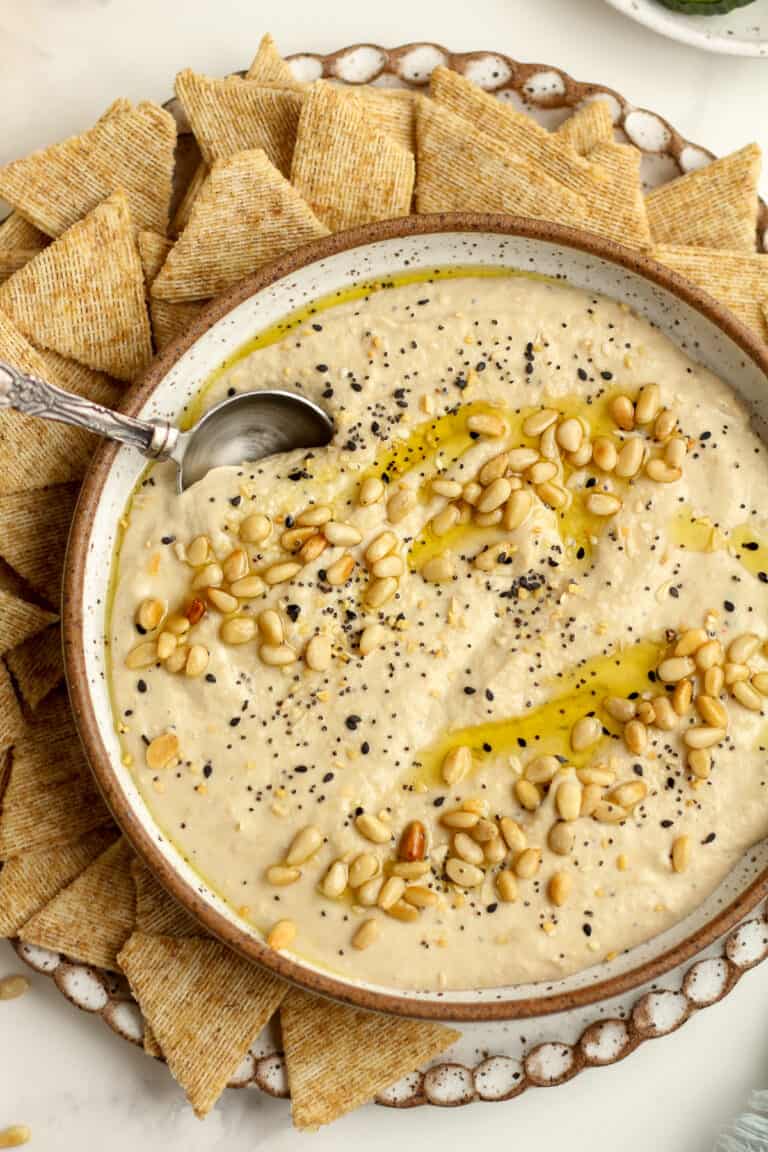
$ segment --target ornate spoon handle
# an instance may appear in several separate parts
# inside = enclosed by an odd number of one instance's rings
[[[120,414],[20,371],[6,362],[0,360],[0,409],[10,408],[25,414],[81,427],[102,436],[131,446],[152,459],[164,459],[169,457],[179,437],[179,431],[166,421],[143,421]]]

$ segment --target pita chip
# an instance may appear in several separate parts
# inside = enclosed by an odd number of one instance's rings
[[[438,103],[470,123],[473,130],[482,133],[492,141],[501,159],[518,158],[540,167],[545,174],[578,195],[585,195],[603,179],[599,169],[577,153],[568,139],[546,130],[530,117],[503,103],[454,71],[441,66],[432,71],[430,82],[430,96]]]
[[[4,663],[0,662],[0,802],[3,795],[6,782],[10,777],[10,761],[5,759],[5,753],[17,740],[25,730],[25,722],[19,704],[16,692],[8,670]],[[0,808],[0,820],[2,819]]]
[[[378,220],[404,216],[410,212],[414,179],[414,157],[388,136],[372,130],[359,99],[352,99],[329,84],[320,82],[314,85],[307,94],[299,122],[290,180],[318,218],[333,231]]]
[[[280,87],[298,89],[302,87],[295,79],[289,65],[278,52],[274,39],[268,32],[262,38],[255,56],[246,75],[246,79],[255,80],[262,84],[273,84]]]
[[[164,889],[141,860],[135,856],[130,867],[136,891],[136,930],[149,935],[175,937],[203,936],[205,932],[202,926],[187,913]]]
[[[187,225],[192,206],[208,175],[208,166],[202,159],[195,169],[189,182],[186,187],[176,208],[171,224],[170,232],[177,237]]]
[[[55,614],[26,601],[0,588],[0,653],[4,653],[20,644],[58,619]]]
[[[640,175],[641,153],[632,146],[610,142],[597,145],[589,154],[606,174],[606,178],[598,190],[587,197],[583,227],[628,247],[639,248],[647,247],[651,239]]]
[[[176,138],[176,124],[172,115],[152,102],[141,103],[134,109],[118,101],[90,130],[0,168],[0,195],[42,232],[57,238],[117,189],[122,189],[129,205],[133,227],[165,231],[168,223]]]
[[[768,299],[768,255],[755,253],[729,252],[717,249],[668,245],[655,245],[649,255],[680,275],[692,281],[732,311],[763,340],[768,340],[768,326],[762,304]]]
[[[182,1086],[197,1115],[203,1117],[211,1110],[250,1047],[287,992],[289,986],[211,939],[153,936],[135,931],[117,957],[150,1029],[178,1083]]]
[[[577,224],[583,217],[583,199],[527,162],[513,157],[500,158],[496,147],[485,135],[444,107],[425,99],[418,109],[416,211],[426,213],[462,210],[511,213]]]
[[[217,79],[204,76],[187,69],[176,77],[176,93],[183,106],[205,161],[210,165],[237,152],[258,148],[264,150],[271,161],[285,176],[289,172],[303,96],[297,91],[273,87],[237,77]]]
[[[132,851],[124,839],[120,838],[87,866],[83,872],[28,921],[20,931],[20,937],[24,942],[64,954],[73,960],[118,972],[117,954],[133,930],[135,913],[135,892],[130,870]]]
[[[389,137],[409,152],[416,153],[416,126],[417,108],[422,96],[412,90],[402,89],[375,88],[369,85],[340,89],[344,94],[361,101],[363,110],[373,129]]]
[[[0,307],[27,337],[36,343],[124,381],[130,381],[145,367],[152,355],[150,327],[145,303],[143,274],[127,201],[123,192],[116,192],[0,286]]]
[[[41,489],[30,489],[0,496],[0,556],[33,588],[51,604],[58,604],[61,587],[61,579],[68,533],[77,498],[78,485],[70,484]]]
[[[0,223],[0,253],[8,250],[19,249],[33,251],[40,251],[50,243],[50,238],[17,212],[14,211]]]
[[[60,684],[64,677],[61,631],[59,625],[55,623],[6,654],[6,663],[25,706],[32,711]]]
[[[149,294],[149,305],[154,345],[158,352],[187,330],[200,313],[205,305],[206,301],[194,301],[172,302],[154,297]],[[155,233],[141,232],[138,238],[141,257],[148,293],[173,244],[170,240]]]
[[[294,1126],[303,1129],[313,1129],[328,1123],[353,1110],[399,1079],[447,1049],[460,1038],[460,1033],[444,1026],[356,1010],[291,988],[281,1006],[280,1015]]]
[[[613,120],[609,103],[605,100],[597,98],[589,101],[580,107],[557,128],[556,135],[568,141],[579,156],[588,157],[593,148],[600,144],[613,142]]]
[[[727,249],[732,251],[755,252],[758,206],[758,187],[761,165],[761,153],[757,144],[751,144],[738,151],[652,190],[645,199],[654,243]]]
[[[263,151],[254,150],[236,154],[213,165],[209,176],[193,207],[187,227],[172,249],[152,285],[152,298],[176,302],[212,297],[230,287],[270,260],[307,242],[327,234],[327,228],[317,219],[301,196],[271,163]]]
[[[0,872],[0,937],[7,938],[15,936],[26,922],[42,909],[73,881],[104,851],[115,838],[115,829],[103,828],[89,834],[75,843],[18,856],[6,862]]]

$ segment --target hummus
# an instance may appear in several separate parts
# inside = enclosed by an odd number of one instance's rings
[[[622,304],[557,284],[511,275],[423,280],[340,302],[234,360],[205,392],[206,406],[233,392],[277,384],[309,395],[332,413],[337,431],[330,447],[214,471],[179,497],[171,464],[153,466],[130,501],[118,556],[109,631],[115,721],[128,764],[155,820],[204,880],[272,944],[343,976],[409,989],[459,988],[550,980],[606,960],[676,923],[707,897],[749,847],[768,832],[763,694],[768,691],[764,622],[768,609],[768,553],[761,541],[768,476],[765,451],[735,393]]]

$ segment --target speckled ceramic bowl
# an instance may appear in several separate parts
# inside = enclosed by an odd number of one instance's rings
[[[768,841],[752,849],[721,886],[700,908],[673,928],[610,962],[559,981],[532,985],[420,994],[341,979],[288,954],[271,951],[251,927],[209,890],[157,828],[127,769],[122,766],[107,690],[105,632],[108,582],[118,520],[145,462],[135,452],[104,443],[96,453],[82,490],[69,541],[63,609],[67,676],[75,718],[93,771],[107,802],[131,843],[172,895],[210,931],[238,951],[308,989],[362,1007],[427,1018],[477,1021],[536,1016],[607,999],[667,971],[704,948],[750,910],[768,890]],[[366,279],[420,267],[481,264],[535,271],[628,303],[706,366],[732,383],[752,405],[759,430],[768,430],[768,350],[723,307],[654,262],[585,233],[513,217],[460,214],[391,221],[323,239],[269,265],[213,303],[185,336],[160,355],[127,397],[124,407],[129,414],[177,419],[214,369],[253,335],[316,298]]]

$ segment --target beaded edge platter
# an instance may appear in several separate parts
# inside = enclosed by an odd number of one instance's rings
[[[752,916],[705,950],[694,962],[681,965],[660,981],[592,1006],[526,1020],[464,1025],[461,1040],[428,1068],[413,1071],[375,1098],[378,1104],[405,1109],[418,1105],[457,1106],[477,1101],[498,1102],[512,1099],[531,1087],[552,1087],[566,1082],[585,1069],[615,1064],[644,1042],[676,1031],[696,1012],[723,999],[744,973],[768,957],[768,904],[760,915]],[[303,52],[286,58],[297,80],[308,83],[322,77],[346,84],[417,88],[427,85],[434,66],[447,66],[530,115],[547,128],[554,129],[586,101],[605,98],[611,106],[616,138],[641,150],[643,186],[650,189],[709,163],[714,154],[684,138],[668,121],[654,112],[637,108],[616,91],[596,83],[579,82],[551,65],[520,62],[502,53],[482,51],[454,53],[434,43],[413,43],[391,49],[360,43],[325,56]],[[101,1018],[114,1032],[142,1048],[144,1020],[124,978],[112,972],[89,967],[52,952],[14,940],[17,955],[37,972],[51,977],[61,993],[74,1005]],[[257,1088],[277,1098],[290,1095],[278,1026],[273,1019],[258,1037],[228,1086]],[[180,105],[174,98],[167,105],[177,118],[182,137],[177,163],[190,174],[199,159]],[[760,251],[768,250],[768,207],[761,200],[757,238]]]

